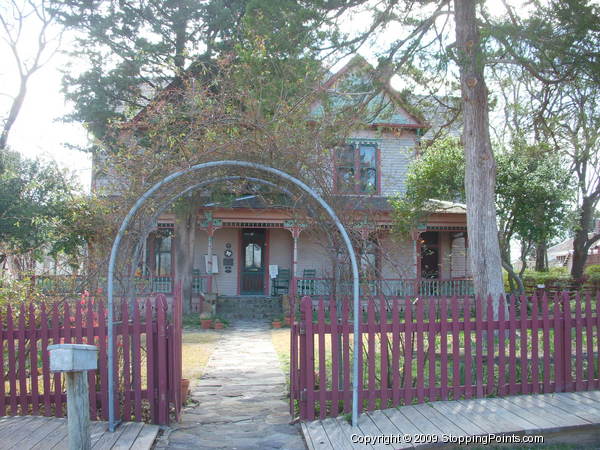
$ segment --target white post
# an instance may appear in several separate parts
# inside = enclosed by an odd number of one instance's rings
[[[207,265],[208,279],[208,284],[207,289],[209,293],[212,293],[213,269],[212,252],[213,254],[213,236],[214,232],[212,228],[213,227],[209,227],[208,232],[208,261]]]
[[[67,391],[67,419],[69,450],[91,450],[89,406],[89,388],[86,370],[93,370],[97,369],[97,347],[92,345],[78,344],[58,344],[47,347],[50,354],[50,370],[54,372],[65,372]]]

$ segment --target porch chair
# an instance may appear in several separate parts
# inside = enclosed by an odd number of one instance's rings
[[[304,269],[302,279],[299,286],[299,293],[302,295],[307,295],[312,296],[316,295],[316,286],[317,280],[315,280],[316,276],[316,269]]]
[[[290,269],[280,269],[276,278],[273,279],[272,286],[272,295],[279,295],[280,291],[285,294],[289,293],[290,283]]]

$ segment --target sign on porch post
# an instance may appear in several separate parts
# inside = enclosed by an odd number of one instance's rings
[[[97,357],[98,347],[93,345],[79,344],[58,344],[48,346],[50,357],[50,370],[54,372],[64,372],[66,377],[67,395],[67,418],[69,450],[91,450],[90,432],[89,427],[90,423],[89,408],[89,393],[88,378],[85,372],[89,370],[97,370]]]

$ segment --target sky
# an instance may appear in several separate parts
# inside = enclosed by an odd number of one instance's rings
[[[71,105],[67,104],[61,91],[62,68],[66,67],[68,56],[57,52],[45,66],[33,75],[29,82],[27,96],[17,121],[13,127],[9,139],[9,146],[29,157],[37,157],[48,160],[54,160],[62,167],[75,173],[84,191],[90,190],[92,162],[89,154],[69,148],[64,143],[77,146],[85,146],[88,140],[88,135],[82,124],[64,122],[59,119],[73,110]],[[12,56],[7,46],[0,44],[0,60],[5,62],[0,69],[0,98],[0,117],[4,116],[9,99],[5,94],[15,92],[18,79],[12,61]],[[366,26],[369,18],[364,14],[353,17],[347,28],[359,29]],[[21,44],[24,51],[33,46],[35,33],[23,34]],[[490,11],[498,13],[503,10],[502,0],[488,0]],[[370,50],[367,48],[362,50],[361,54],[374,63]],[[380,37],[378,42],[379,46],[387,40],[392,40],[393,36],[389,34]],[[72,43],[67,36],[63,39],[62,48],[67,50]],[[401,88],[401,80],[395,79],[394,87]],[[510,0],[511,4],[522,4],[525,0]]]

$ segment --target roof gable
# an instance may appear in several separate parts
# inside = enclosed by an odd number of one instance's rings
[[[321,100],[314,103],[311,109],[311,116],[318,117],[323,115],[325,108],[341,108],[361,104],[365,105],[364,122],[370,125],[379,126],[409,128],[428,128],[429,126],[423,118],[416,112],[411,111],[411,108],[390,85],[389,78],[382,77],[369,63],[360,56],[356,56],[340,70],[331,76],[321,85],[320,90],[326,94],[325,100]]]

